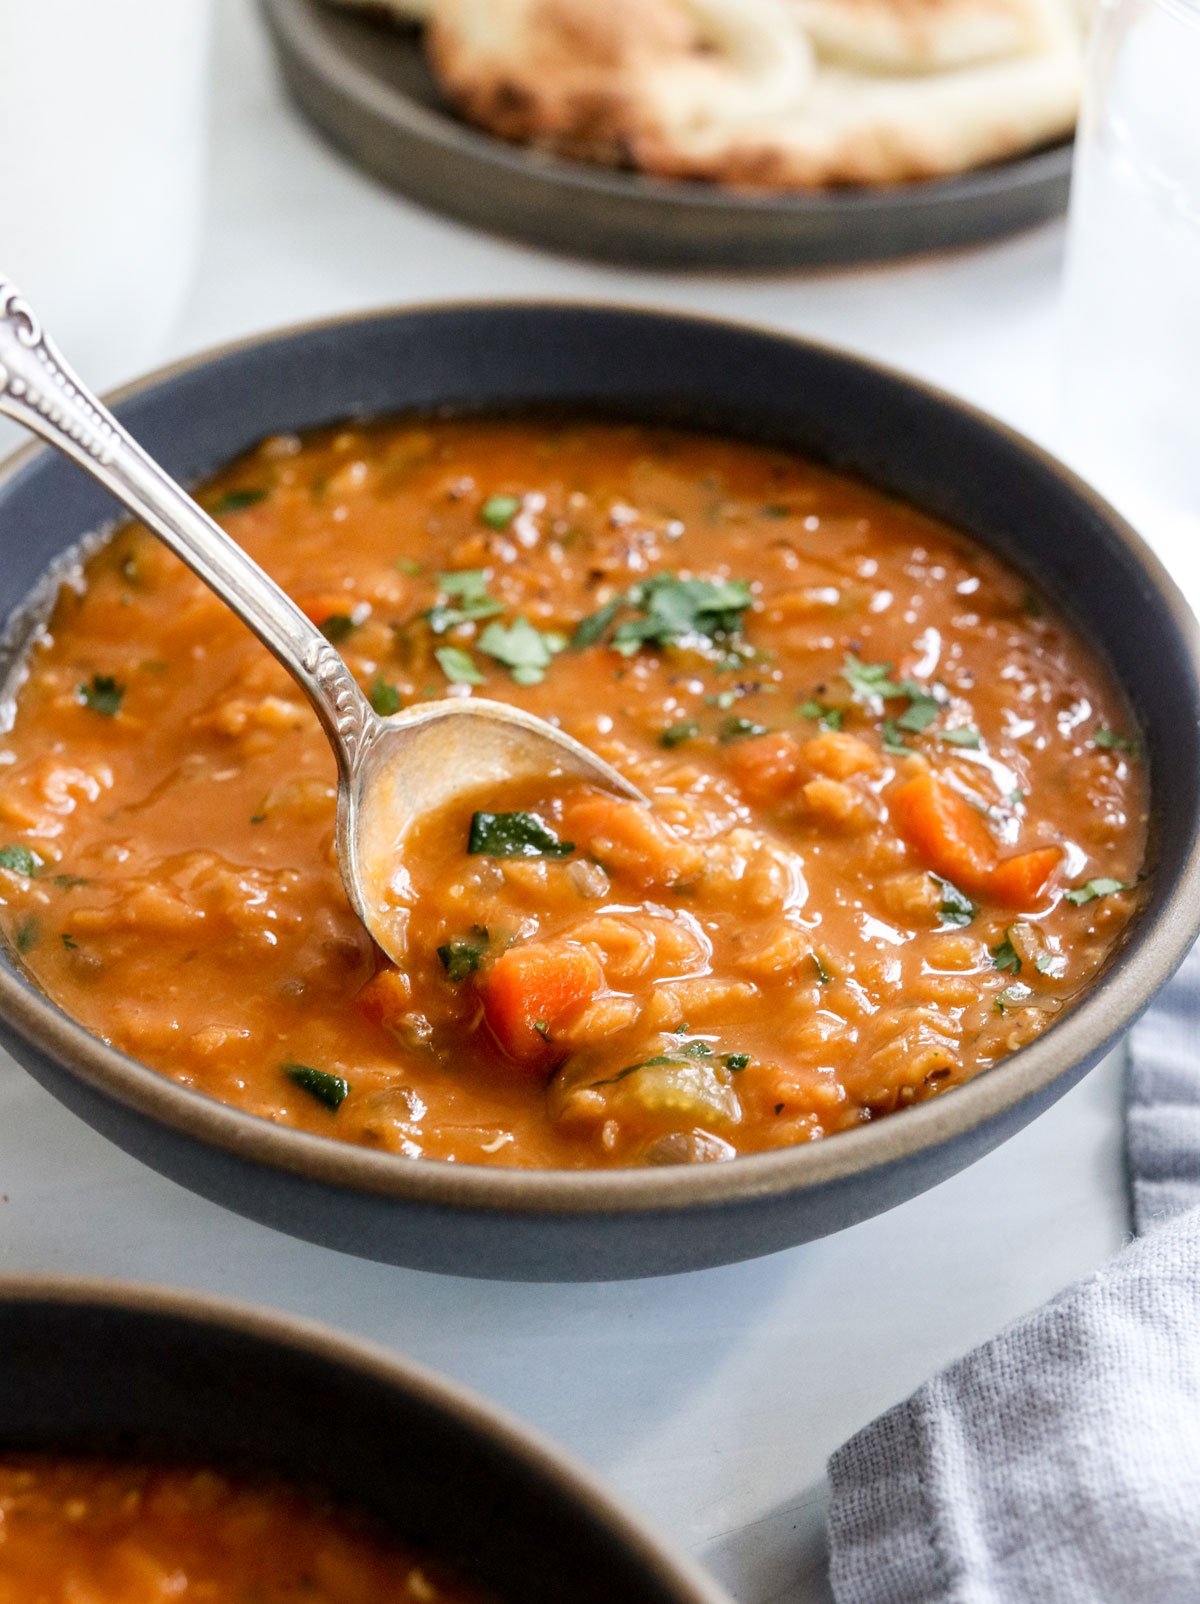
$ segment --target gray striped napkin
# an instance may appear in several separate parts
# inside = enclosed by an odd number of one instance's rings
[[[1142,1237],[1096,1274],[953,1365],[852,1439],[831,1459],[830,1576],[838,1604],[1200,1604],[1200,953],[1198,949],[1129,1038],[1128,1155],[1135,1223]]]

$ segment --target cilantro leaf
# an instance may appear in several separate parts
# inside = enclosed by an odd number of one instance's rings
[[[982,745],[982,739],[980,733],[974,728],[970,726],[959,726],[940,732],[939,739],[945,743],[964,748],[977,749]]]
[[[840,674],[857,700],[869,703],[876,698],[891,699],[902,696],[905,692],[890,678],[894,665],[886,662],[866,663],[851,653],[846,655]]]
[[[998,970],[1016,975],[1022,969],[1022,961],[1012,942],[1011,930],[1006,932],[1004,940],[990,950],[993,963]]]
[[[88,684],[79,684],[78,691],[79,699],[93,711],[110,718],[116,715],[121,705],[125,692],[125,686],[112,676],[96,674]]]
[[[482,568],[439,573],[438,577],[439,601],[424,614],[433,634],[442,634],[459,625],[493,617],[504,611],[504,605],[489,595],[487,588],[487,571]]]
[[[299,1063],[287,1063],[282,1066],[283,1073],[295,1084],[335,1113],[350,1092],[350,1085],[343,1077]]]
[[[745,1069],[750,1061],[750,1054],[742,1052],[726,1054],[723,1059],[724,1066],[732,1073],[737,1073]]]
[[[574,851],[574,843],[560,840],[537,816],[527,812],[493,813],[478,811],[472,816],[467,845],[467,854],[523,858],[565,858]]]
[[[819,723],[822,728],[829,730],[839,730],[843,727],[844,712],[843,708],[826,706],[816,698],[812,698],[802,704],[798,710],[801,716]]]
[[[895,720],[899,729],[920,734],[929,727],[940,714],[942,708],[936,698],[916,681],[904,679],[898,687],[901,693],[909,699],[909,707]]]
[[[266,499],[269,493],[265,488],[245,488],[230,490],[222,494],[208,509],[211,515],[220,516],[226,513],[242,510]]]
[[[1125,883],[1113,878],[1100,877],[1090,880],[1082,886],[1069,890],[1065,893],[1065,899],[1075,905],[1081,905],[1098,898],[1128,890],[1129,886]]]
[[[831,975],[826,969],[821,958],[815,949],[810,955],[817,974],[818,981],[822,984],[828,984],[831,979]]]
[[[522,502],[520,497],[509,495],[492,495],[482,504],[479,514],[481,520],[491,528],[501,531],[507,530],[521,509]]]
[[[454,939],[437,948],[437,954],[451,982],[457,984],[479,969],[487,949],[488,932],[481,928],[478,934],[482,937],[483,945],[463,939]]]
[[[672,749],[695,737],[699,734],[699,727],[694,721],[679,721],[663,729],[658,736],[658,745],[666,749]]]
[[[931,877],[941,892],[940,912],[944,927],[958,928],[963,927],[970,923],[978,913],[978,906],[950,881],[933,873]]]
[[[576,627],[571,640],[572,648],[581,649],[597,643],[604,637],[623,602],[623,596],[617,595],[595,612],[583,618]]]
[[[908,756],[912,750],[903,739],[899,726],[896,720],[892,718],[886,718],[882,721],[881,730],[884,751],[889,755],[896,756]]]
[[[382,717],[390,717],[399,711],[403,705],[399,690],[395,685],[385,681],[377,674],[369,690],[369,700],[374,711]]]
[[[736,740],[761,735],[767,733],[767,726],[743,716],[732,716],[722,721],[718,729],[719,740],[724,744]]]
[[[1140,746],[1137,740],[1124,737],[1104,726],[1099,726],[1093,734],[1091,743],[1094,747],[1104,750],[1111,750],[1134,756],[1139,754]]]
[[[484,676],[469,653],[459,647],[448,646],[436,649],[434,656],[448,679],[453,683],[469,684],[473,685],[484,683]]]
[[[0,867],[29,878],[33,877],[44,864],[44,860],[33,849],[20,845],[7,845],[0,848]]]
[[[510,626],[495,622],[487,626],[478,639],[478,649],[508,667],[516,683],[526,685],[540,682],[553,659],[554,652],[565,644],[560,636],[541,632],[523,616],[518,616]]]

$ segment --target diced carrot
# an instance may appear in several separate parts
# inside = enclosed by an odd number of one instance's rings
[[[390,966],[379,970],[357,995],[356,1004],[366,1017],[386,1029],[393,1029],[411,1006],[411,987],[408,977],[396,968]]]
[[[700,849],[676,835],[643,803],[587,792],[569,800],[564,809],[562,834],[581,850],[590,853],[610,871],[627,874],[642,887],[670,885],[695,872],[703,861]]]
[[[319,628],[331,617],[352,614],[355,604],[355,599],[348,591],[341,591],[308,595],[296,598],[296,604],[305,615]]]
[[[901,836],[913,847],[929,869],[968,892],[988,895],[997,857],[996,845],[981,815],[946,784],[927,771],[906,780],[890,792],[888,800],[891,816]]]
[[[599,962],[587,948],[570,942],[530,943],[509,948],[486,972],[481,983],[486,1021],[502,1050],[517,1062],[535,1069],[546,1069],[554,1060],[553,1038],[555,1029],[565,1023],[603,989],[604,977]]]
[[[1061,861],[1061,850],[1055,846],[1030,850],[999,863],[989,877],[988,891],[992,899],[1005,906],[1026,911],[1033,909],[1041,900]]]
[[[788,732],[771,732],[730,743],[725,752],[725,763],[742,794],[748,801],[763,805],[778,803],[794,791],[801,762],[800,743]]]

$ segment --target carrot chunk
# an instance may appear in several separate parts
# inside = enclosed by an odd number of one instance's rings
[[[355,603],[353,595],[345,591],[304,595],[296,599],[296,604],[305,615],[319,628],[333,616],[349,616],[353,611]]]
[[[355,1002],[364,1016],[386,1029],[394,1029],[403,1015],[410,1010],[412,1002],[411,986],[408,977],[398,969],[390,966],[379,970],[357,995]]]
[[[774,732],[748,738],[730,744],[724,755],[726,764],[742,795],[749,801],[763,805],[778,803],[794,790],[801,764],[800,745],[794,737],[785,732]]]
[[[930,773],[921,773],[902,783],[889,794],[889,808],[899,834],[913,847],[929,869],[966,891],[987,896],[997,856],[995,843],[981,815],[953,790]]]
[[[1033,849],[1003,861],[996,866],[988,880],[988,892],[993,900],[1011,908],[1028,911],[1035,907],[1042,899],[1061,861],[1061,850],[1055,847]]]
[[[481,985],[486,1022],[504,1052],[521,1064],[541,1069],[553,1060],[553,1032],[586,1005],[603,988],[604,976],[598,961],[588,949],[570,942],[534,943],[509,948],[487,971]]]

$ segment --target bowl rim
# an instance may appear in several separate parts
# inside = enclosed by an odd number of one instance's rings
[[[105,1043],[0,964],[0,1018],[87,1087],[177,1133],[272,1170],[358,1194],[432,1206],[528,1216],[616,1216],[710,1208],[809,1192],[914,1158],[992,1122],[1053,1085],[1078,1063],[1093,1063],[1127,1030],[1200,936],[1200,809],[1175,881],[1158,910],[1144,909],[1130,939],[1085,995],[1052,1029],[947,1094],[827,1139],[741,1156],[726,1163],[662,1168],[522,1169],[404,1158],[266,1120],[191,1089]],[[106,394],[105,403],[113,409],[223,360],[358,326],[450,316],[540,312],[680,324],[702,337],[710,329],[797,348],[857,370],[864,378],[903,388],[985,430],[1055,479],[1121,542],[1167,612],[1200,684],[1200,627],[1172,577],[1134,528],[1073,470],[1013,427],[923,379],[832,345],[744,320],[594,300],[526,297],[421,302],[306,320],[210,347],[154,370]],[[0,464],[0,513],[7,489],[51,447],[33,441]]]
[[[541,1483],[551,1482],[572,1505],[592,1520],[679,1604],[731,1604],[727,1594],[686,1552],[633,1515],[589,1468],[534,1427],[459,1382],[371,1340],[349,1335],[318,1320],[213,1294],[123,1279],[35,1274],[0,1275],[0,1320],[9,1309],[49,1304],[61,1309],[107,1310],[166,1317],[199,1329],[220,1328],[269,1347],[284,1347],[316,1358],[402,1393],[500,1451],[506,1460],[519,1462]],[[4,1417],[0,1407],[0,1452],[4,1452]],[[47,1432],[47,1447],[53,1447],[53,1432]],[[282,1480],[287,1480],[287,1467],[279,1467]]]

